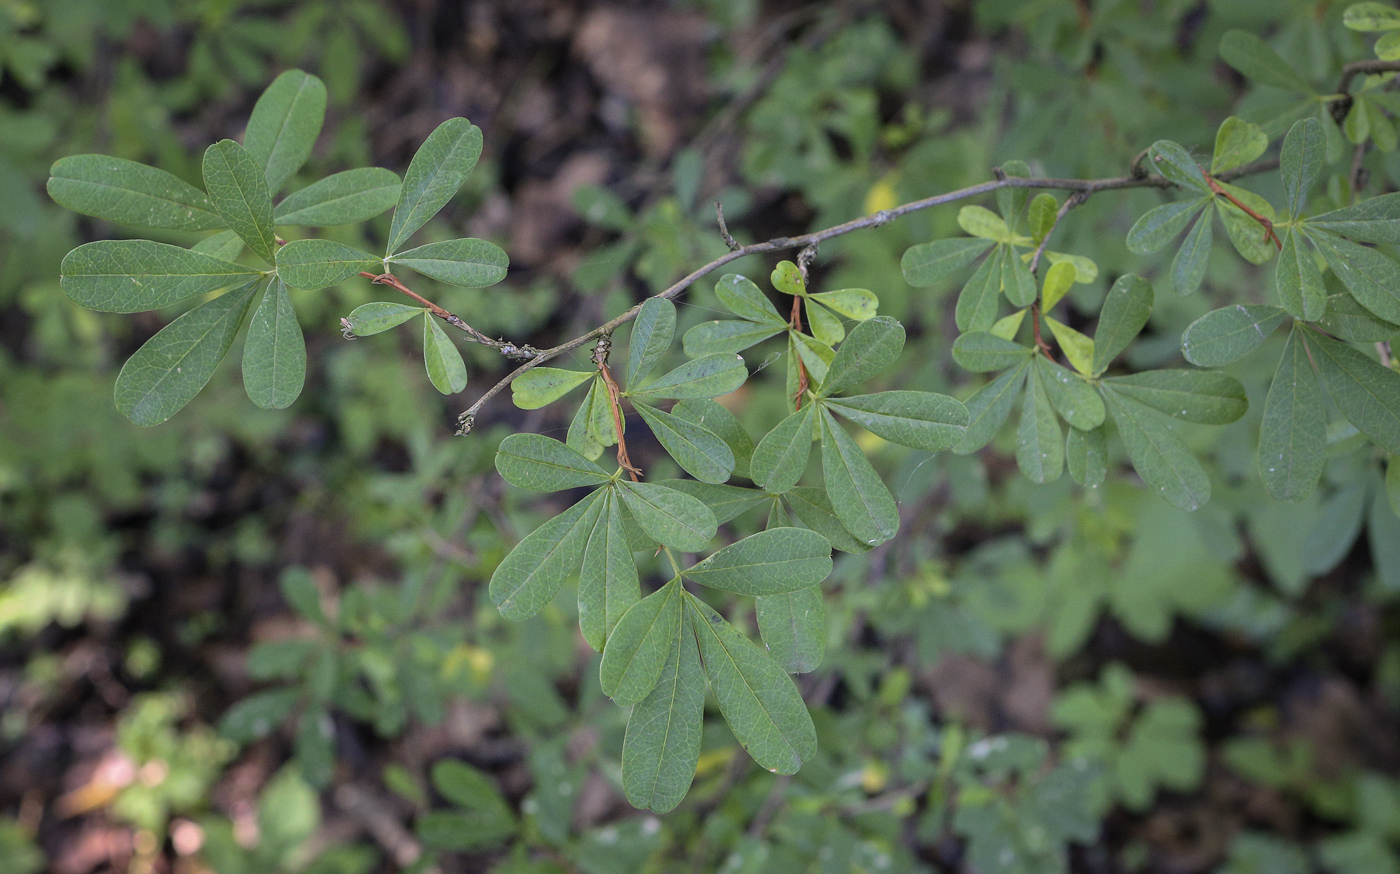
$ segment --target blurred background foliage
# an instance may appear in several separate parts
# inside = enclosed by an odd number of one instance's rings
[[[1254,470],[1253,443],[1273,355],[1259,354],[1232,368],[1254,403],[1240,424],[1182,431],[1207,463],[1216,500],[1196,514],[1181,513],[1119,477],[1096,490],[1034,485],[1015,473],[1009,433],[980,455],[938,457],[866,440],[901,503],[901,536],[865,555],[843,555],[827,584],[827,660],[801,683],[817,722],[821,754],[792,779],[756,769],[718,718],[707,724],[696,788],[673,815],[640,817],[624,803],[616,765],[626,716],[605,699],[567,597],[525,624],[502,621],[483,584],[518,537],[563,504],[506,492],[490,463],[497,442],[521,429],[562,436],[568,422],[496,401],[468,439],[449,436],[464,399],[438,397],[394,335],[347,343],[337,320],[383,291],[358,280],[296,299],[311,350],[307,392],[286,412],[253,409],[230,365],[172,422],[146,431],[120,417],[110,399],[117,366],[174,313],[111,316],[78,309],[57,288],[62,253],[119,229],[57,209],[42,193],[49,163],[63,155],[97,151],[154,164],[197,184],[203,144],[241,131],[256,94],[281,70],[297,65],[326,79],[331,113],[306,177],[368,163],[399,170],[441,118],[466,115],[487,135],[480,170],[439,220],[439,237],[484,236],[512,254],[511,277],[493,289],[420,288],[491,335],[539,345],[581,333],[724,250],[712,219],[716,199],[741,241],[797,233],[987,179],[994,164],[1017,157],[1048,176],[1114,176],[1159,137],[1205,150],[1227,113],[1267,123],[1284,97],[1246,83],[1216,57],[1226,29],[1258,32],[1311,81],[1331,83],[1341,62],[1369,57],[1368,39],[1340,26],[1343,4],[1300,0],[1054,0],[596,3],[538,0],[0,0],[0,749],[0,872],[268,872],[473,871],[614,873],[662,871],[1248,872],[1400,872],[1400,539],[1371,449],[1337,430],[1322,490],[1297,505],[1269,500]],[[813,267],[819,287],[870,287],[911,332],[900,370],[883,386],[970,394],[950,373],[951,289],[910,290],[898,267],[907,246],[957,232],[951,207],[831,241]],[[1125,230],[1161,193],[1101,194],[1073,213],[1055,247],[1094,258],[1101,277],[1070,294],[1088,322],[1114,276],[1133,270],[1160,279],[1164,266],[1123,246]],[[1217,246],[1203,296],[1160,295],[1133,365],[1176,363],[1181,329],[1212,307],[1261,298],[1262,273]],[[725,401],[759,435],[783,415],[776,367]],[[679,330],[715,317],[711,281],[683,299]],[[1400,183],[1394,143],[1367,158],[1374,191]],[[468,347],[472,398],[502,371],[499,356]],[[751,258],[736,269],[760,277],[773,266]],[[734,532],[756,531],[763,519],[739,516]]]

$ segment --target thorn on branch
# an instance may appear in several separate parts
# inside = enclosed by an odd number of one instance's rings
[[[730,233],[727,227],[723,212],[722,204],[717,199],[714,203],[720,235],[728,248],[731,252],[736,251],[742,248]]]

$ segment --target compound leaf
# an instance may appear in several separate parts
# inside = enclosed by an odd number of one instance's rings
[[[1310,96],[1315,92],[1302,77],[1276,52],[1254,34],[1240,30],[1230,30],[1223,35],[1220,45],[1220,56],[1231,66],[1247,77],[1261,84],[1286,89]]]
[[[1139,254],[1147,254],[1161,249],[1177,237],[1209,204],[1209,198],[1198,198],[1193,200],[1167,203],[1153,208],[1139,218],[1128,233],[1126,243],[1130,251]]]
[[[1323,252],[1331,269],[1360,304],[1380,318],[1393,323],[1400,322],[1400,264],[1376,250],[1330,234],[1312,233],[1308,237]]]
[[[740,318],[762,325],[774,326],[780,329],[787,326],[787,320],[782,317],[772,303],[752,281],[739,274],[726,274],[716,285],[715,292],[723,305]]]
[[[1209,193],[1209,188],[1205,180],[1202,169],[1183,147],[1173,141],[1159,140],[1149,148],[1149,162],[1162,176],[1173,183],[1186,189]]]
[[[1304,223],[1307,228],[1321,230],[1336,234],[1361,242],[1388,245],[1400,244],[1400,193],[1391,193],[1367,199],[1353,205],[1312,217]]]
[[[1283,244],[1275,269],[1275,284],[1280,303],[1294,317],[1316,322],[1326,311],[1326,294],[1321,273],[1315,260],[1303,244],[1296,229],[1289,226],[1282,235]]]
[[[741,357],[730,352],[690,360],[642,386],[628,391],[627,395],[634,398],[709,399],[730,393],[740,387],[748,379],[748,372]]]
[[[782,493],[795,486],[806,469],[813,437],[812,417],[816,405],[809,405],[791,414],[760,440],[754,451],[751,467],[752,478],[757,485],[774,494]]]
[[[734,458],[734,473],[740,476],[748,477],[750,473],[750,463],[755,448],[752,439],[734,414],[720,404],[710,399],[683,399],[673,406],[671,413],[676,417],[703,427],[717,435],[729,447]]]
[[[559,399],[584,383],[597,377],[597,371],[576,371],[556,368],[536,367],[520,375],[511,384],[513,402],[518,408],[528,410],[541,408]]]
[[[1260,157],[1268,149],[1268,137],[1260,126],[1232,116],[1225,119],[1218,129],[1215,143],[1210,171],[1213,176],[1243,165]]]
[[[1031,362],[1028,358],[1016,367],[1006,371],[973,394],[965,403],[969,416],[968,424],[962,440],[952,450],[958,454],[968,454],[982,448],[992,440],[1009,415],[1021,388]]]
[[[1066,465],[1071,477],[1077,484],[1088,487],[1097,487],[1105,480],[1107,472],[1107,445],[1105,428],[1101,426],[1090,430],[1070,428],[1066,443]]]
[[[1304,342],[1316,353],[1313,357],[1319,378],[1340,411],[1356,428],[1391,454],[1400,453],[1400,374],[1350,346],[1318,333],[1305,335]]]
[[[955,322],[959,331],[989,331],[996,322],[1003,269],[1002,262],[1008,256],[1005,248],[999,246],[981,264],[959,293],[955,309]]]
[[[953,238],[916,245],[906,250],[901,260],[902,271],[907,282],[914,287],[928,287],[948,278],[962,268],[970,264],[994,245],[992,241],[976,237],[968,238]]]
[[[738,353],[783,331],[787,325],[760,324],[745,320],[730,320],[707,321],[690,328],[683,337],[683,348],[687,356],[696,357],[725,353],[733,354]]]
[[[973,372],[988,372],[999,371],[1019,364],[1034,352],[1032,348],[984,331],[975,331],[962,334],[953,342],[952,353],[954,360],[960,367]]]
[[[810,294],[809,298],[820,303],[846,318],[861,321],[874,317],[878,310],[878,297],[867,289],[851,288]]]
[[[1038,355],[1033,366],[1040,370],[1043,385],[1051,404],[1063,419],[1075,429],[1086,430],[1098,428],[1103,422],[1105,415],[1102,399],[1092,386],[1073,372]]]
[[[1209,254],[1213,244],[1213,220],[1208,211],[1195,223],[1183,242],[1172,262],[1171,269],[1171,281],[1173,289],[1178,295],[1187,295],[1197,290],[1204,280]]]
[[[1324,165],[1326,148],[1325,133],[1321,122],[1314,118],[1305,118],[1295,123],[1285,137],[1280,155],[1280,169],[1287,207],[1290,217],[1299,215],[1306,203],[1308,193]]]
[[[1057,480],[1063,471],[1064,436],[1044,386],[1040,367],[1032,367],[1027,386],[1018,432],[1016,455],[1018,467],[1033,482],[1044,484]]]
[[[383,301],[376,301],[358,306],[347,318],[350,331],[357,336],[370,336],[396,327],[419,315],[427,313],[427,309],[423,307]],[[522,379],[535,371],[522,375]]]

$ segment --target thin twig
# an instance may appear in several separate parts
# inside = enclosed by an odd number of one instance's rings
[[[1148,187],[1162,189],[1173,189],[1176,185],[1158,174],[1139,178],[1130,175],[1097,179],[1075,179],[1044,177],[1013,177],[1002,174],[1001,178],[907,203],[828,228],[793,237],[783,237],[746,245],[723,254],[677,281],[654,297],[667,300],[675,299],[701,278],[736,260],[752,255],[802,248],[860,230],[879,227],[910,213],[991,193],[1006,188],[1075,191],[1088,196],[1102,191]],[[641,310],[640,303],[608,322],[586,333],[553,347],[541,350],[491,387],[459,417],[459,435],[470,433],[476,415],[484,405],[523,373],[582,346],[632,321]],[[1278,169],[1278,159],[1267,159],[1242,166],[1218,175],[1217,180],[1228,181],[1255,173]]]
[[[1358,75],[1365,75],[1388,72],[1400,72],[1400,61],[1372,59],[1350,63],[1344,66],[1341,78],[1335,90],[1339,94],[1347,95],[1352,79]]]
[[[741,244],[737,242],[728,230],[724,216],[722,204],[718,199],[714,203],[720,235],[730,251],[735,251],[741,248]]]
[[[1262,226],[1264,230],[1264,240],[1273,242],[1280,252],[1282,248],[1282,243],[1273,227],[1273,222],[1245,204],[1228,191],[1224,189],[1216,179],[1206,170],[1202,168],[1202,174],[1210,190],[1215,194],[1224,198]]]
[[[529,359],[538,354],[538,350],[528,346],[520,346],[488,337],[451,312],[413,291],[405,285],[396,277],[389,273],[377,274],[362,271],[359,275],[369,279],[374,283],[388,286],[402,293],[428,308],[433,315],[468,335],[472,341],[495,349],[505,356],[516,360]]]

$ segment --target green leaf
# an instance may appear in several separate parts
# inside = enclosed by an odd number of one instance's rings
[[[1400,322],[1400,265],[1378,251],[1329,234],[1313,233],[1308,236],[1323,253],[1331,269],[1361,305],[1382,319],[1393,323]]]
[[[789,673],[805,673],[815,670],[823,660],[826,638],[826,626],[823,593],[819,587],[814,586],[787,593],[757,597],[755,602],[756,616],[762,638],[771,656]]]
[[[1005,219],[984,207],[973,205],[966,205],[961,208],[957,217],[958,224],[969,235],[999,242],[1009,242],[1013,237]]]
[[[288,70],[277,77],[259,98],[250,117],[244,139],[246,149],[254,160],[270,191],[276,192],[303,166],[310,155],[323,124],[327,101],[326,89],[321,79],[298,70]]]
[[[1041,293],[1042,311],[1047,312],[1053,309],[1064,297],[1069,292],[1078,274],[1073,262],[1062,261],[1050,266],[1045,275]]]
[[[1276,52],[1254,34],[1239,30],[1230,30],[1223,35],[1220,45],[1220,56],[1231,66],[1247,77],[1260,84],[1281,88],[1311,96],[1316,93],[1299,74]]]
[[[735,461],[732,452],[721,438],[705,427],[675,416],[639,401],[634,401],[633,405],[666,451],[684,470],[699,480],[712,483],[724,483],[733,472]]]
[[[566,444],[587,457],[596,460],[601,454],[605,446],[614,444],[616,440],[611,419],[606,386],[601,378],[595,378],[570,424],[566,438]]]
[[[142,240],[105,240],[81,245],[64,256],[61,268],[61,288],[68,297],[80,305],[103,312],[131,313],[160,308],[246,281],[258,275],[255,270],[176,246]]]
[[[1327,297],[1321,273],[1312,255],[1303,245],[1295,228],[1289,227],[1282,234],[1283,246],[1276,266],[1275,277],[1276,292],[1284,309],[1297,318],[1314,321],[1320,318],[1325,311]]]
[[[1210,171],[1211,175],[1217,175],[1248,163],[1258,158],[1267,150],[1269,139],[1260,126],[1232,116],[1226,118],[1219,128],[1217,133]]]
[[[782,493],[795,486],[806,469],[813,437],[813,415],[816,405],[810,404],[791,414],[760,440],[754,451],[751,468],[751,477],[756,484],[774,494]]]
[[[899,525],[898,509],[893,498],[861,449],[827,411],[821,411],[822,463],[825,485],[838,518],[857,540],[873,545],[889,540],[897,532]]]
[[[781,594],[819,585],[832,571],[831,544],[818,533],[802,528],[783,527],[761,531],[723,548],[682,573],[683,577],[705,586],[741,595],[756,596]]]
[[[715,401],[707,399],[686,399],[675,404],[671,411],[673,416],[703,427],[720,437],[729,448],[734,457],[734,473],[740,476],[749,477],[750,463],[754,450],[754,444],[750,436],[733,413]]]
[[[1362,2],[1349,5],[1343,14],[1343,25],[1349,29],[1366,32],[1387,31],[1400,28],[1400,10],[1379,2]]]
[[[856,540],[839,520],[825,490],[817,487],[794,487],[783,493],[783,498],[801,522],[827,539],[833,547],[847,553],[857,554],[870,551],[871,545]]]
[[[382,267],[382,260],[366,252],[331,240],[307,239],[292,241],[283,246],[277,254],[278,273],[289,287],[306,290],[315,290],[339,284],[363,272],[379,274]]]
[[[1306,220],[1305,225],[1308,229],[1323,230],[1361,242],[1388,245],[1400,244],[1400,192],[1370,198],[1354,205],[1322,214]]]
[[[806,308],[807,316],[811,334],[818,340],[830,346],[835,346],[845,337],[845,331],[840,319],[828,310],[809,299]]]
[[[278,246],[273,228],[271,195],[261,167],[245,149],[234,141],[226,139],[207,147],[203,162],[203,177],[210,202],[225,224],[245,241],[253,252],[269,264],[276,263]]]
[[[1275,306],[1238,304],[1210,312],[1193,322],[1182,335],[1181,347],[1184,357],[1191,363],[1205,367],[1223,366],[1239,360],[1263,343],[1288,317],[1286,312]]]
[[[673,580],[659,590],[635,603],[623,616],[607,641],[600,667],[601,690],[617,703],[625,706],[638,703],[650,693],[659,681],[670,651],[676,644],[682,619],[684,591],[678,580]]]
[[[767,494],[755,489],[723,484],[712,484],[689,480],[662,480],[658,484],[683,492],[700,500],[714,513],[717,523],[722,524],[771,499]]]
[[[520,488],[543,492],[559,491],[578,487],[603,485],[611,480],[610,476],[595,463],[560,441],[534,433],[517,433],[506,437],[500,444],[495,459],[495,467],[506,481]]]
[[[1020,420],[1016,456],[1018,467],[1032,481],[1041,484],[1053,482],[1060,477],[1064,466],[1064,436],[1043,384],[1040,368],[1032,366]]]
[[[989,331],[997,319],[1003,262],[1007,255],[1003,247],[999,247],[985,259],[959,293],[955,309],[955,322],[959,331]]]
[[[607,490],[601,489],[593,492],[565,511],[548,520],[520,541],[497,567],[489,583],[489,597],[507,619],[520,621],[535,615],[555,597],[567,577],[577,569],[582,559],[587,536],[595,525]]]
[[[1098,376],[1105,372],[1115,358],[1127,348],[1146,324],[1153,307],[1153,293],[1151,284],[1141,277],[1133,274],[1128,274],[1118,278],[1110,289],[1104,303],[1095,333],[1092,375]]]
[[[751,322],[783,328],[787,326],[787,322],[763,293],[752,281],[739,274],[727,274],[716,284],[715,293],[723,305],[736,315]]]
[[[1023,309],[995,321],[989,332],[993,335],[1005,340],[1014,340],[1024,319],[1027,310]]]
[[[1126,242],[1129,250],[1138,254],[1147,254],[1159,250],[1178,237],[1181,233],[1210,203],[1210,199],[1202,197],[1191,200],[1167,203],[1153,208],[1141,216],[1129,231]]]
[[[1046,315],[1043,319],[1069,363],[1078,371],[1086,375],[1090,375],[1095,359],[1095,341],[1078,331]]]
[[[1228,236],[1239,254],[1252,264],[1263,264],[1275,255],[1276,248],[1263,225],[1234,204],[1219,196],[1215,201],[1216,210],[1226,228]],[[1277,218],[1272,205],[1261,196],[1229,184],[1221,183],[1221,187],[1243,204],[1273,224]]]
[[[1209,193],[1209,187],[1205,180],[1202,169],[1185,149],[1177,143],[1166,140],[1159,140],[1149,148],[1149,164],[1169,181],[1186,189]]]
[[[115,405],[120,412],[138,425],[151,426],[166,421],[192,399],[204,386],[228,351],[246,315],[258,285],[255,279],[187,312],[162,329],[127,360],[116,380]]]
[[[1318,577],[1330,571],[1349,553],[1359,534],[1365,517],[1369,483],[1366,479],[1358,479],[1345,484],[1324,497],[1319,504],[1317,522],[1305,533],[1301,549],[1305,572]]]
[[[493,779],[478,769],[464,762],[453,759],[443,759],[435,762],[431,770],[431,780],[435,789],[450,803],[466,810],[492,813],[499,812],[510,815],[505,800]]]
[[[1003,259],[1003,273],[1001,281],[1002,289],[1009,301],[1018,308],[1030,306],[1037,299],[1037,287],[1035,279],[1029,270],[1028,263],[1015,255],[1014,250],[1008,250]]]
[[[774,288],[783,293],[794,296],[805,295],[806,291],[805,281],[798,266],[793,262],[785,260],[778,263],[770,275],[770,281]]]
[[[1042,383],[1052,406],[1074,429],[1087,430],[1099,427],[1104,421],[1105,411],[1101,397],[1090,384],[1073,372],[1041,356],[1035,356],[1033,366],[1041,371]]]
[[[867,289],[851,288],[818,293],[809,295],[810,299],[819,302],[844,317],[862,322],[877,315],[879,302],[877,296]]]
[[[197,243],[190,247],[191,251],[210,256],[225,261],[233,261],[239,257],[245,246],[241,238],[231,230],[224,230],[204,238]]]
[[[53,201],[75,212],[135,227],[200,231],[222,228],[224,224],[203,192],[166,171],[128,160],[101,155],[77,155],[59,159],[51,167],[46,189]]]
[[[347,318],[351,332],[357,336],[370,336],[393,328],[406,322],[414,317],[428,312],[426,308],[390,302],[378,301],[362,305],[353,310]],[[536,371],[531,371],[521,377],[527,376]]]
[[[810,386],[818,386],[826,377],[830,365],[836,354],[830,346],[806,334],[794,331],[789,331],[791,357],[789,359],[789,372],[794,371],[793,358],[800,360],[807,370]],[[796,389],[794,385],[790,397],[796,397]]]
[[[462,391],[467,383],[467,370],[460,352],[435,318],[429,312],[423,315],[424,327],[424,358],[426,371],[433,386],[442,394],[455,394]]]
[[[284,409],[297,399],[303,388],[306,366],[306,352],[304,338],[285,285],[280,278],[274,278],[250,321],[243,354],[243,377],[247,394],[254,404],[265,409]]]
[[[1400,326],[1378,319],[1348,294],[1336,294],[1327,297],[1325,314],[1317,320],[1317,326],[1345,341],[1366,343],[1388,341],[1400,332]]]
[[[886,440],[900,445],[931,452],[945,451],[958,444],[963,437],[968,420],[967,408],[960,402],[943,394],[913,391],[889,391],[880,393],[826,400],[823,405]]]
[[[529,410],[541,408],[563,397],[574,389],[597,376],[597,371],[576,371],[544,367],[536,367],[520,375],[511,384],[513,402],[518,408]]]
[[[248,743],[266,736],[290,716],[302,699],[302,688],[295,686],[272,689],[255,693],[239,701],[226,711],[219,723],[220,734],[237,743]]]
[[[875,317],[856,325],[837,351],[821,384],[821,394],[827,395],[876,376],[894,364],[903,348],[905,332],[901,324],[890,317]]]
[[[506,276],[509,259],[503,250],[488,241],[471,238],[463,238],[424,245],[386,258],[386,262],[406,266],[435,280],[460,287],[483,288],[496,284]]]
[[[632,398],[710,399],[727,394],[739,388],[748,379],[748,372],[741,357],[731,353],[723,353],[690,360],[638,388],[630,388],[626,395]]]
[[[1243,386],[1233,377],[1219,372],[1184,370],[1151,370],[1104,380],[1118,393],[1174,417],[1199,424],[1222,425],[1236,421],[1247,411],[1248,404]]]
[[[1310,189],[1324,166],[1326,149],[1324,128],[1316,118],[1305,118],[1293,124],[1284,140],[1280,155],[1280,165],[1287,209],[1290,216],[1298,216],[1305,206]]]
[[[698,641],[705,670],[722,713],[739,742],[760,766],[779,774],[793,774],[817,752],[815,728],[797,687],[778,664],[735,630],[714,610],[694,597],[686,596],[691,623]]]
[[[1022,387],[1030,362],[1028,357],[1019,366],[1006,371],[972,395],[965,403],[970,417],[962,440],[952,450],[958,454],[969,454],[982,448],[992,440],[1008,416]]]
[[[1173,290],[1179,295],[1188,295],[1198,290],[1204,280],[1210,252],[1213,244],[1213,220],[1211,215],[1207,212],[1194,224],[1173,259],[1171,267],[1171,282]]]
[[[972,372],[991,372],[1003,370],[1021,363],[1035,351],[1031,347],[985,332],[970,332],[959,335],[952,347],[953,360],[961,367]]]
[[[701,501],[679,491],[655,484],[624,481],[620,482],[622,499],[637,523],[649,537],[661,544],[686,552],[697,552],[707,548],[718,527],[713,512]]]
[[[1105,428],[1101,426],[1090,430],[1070,429],[1066,443],[1066,462],[1071,477],[1077,484],[1088,487],[1096,487],[1104,481],[1107,471],[1107,447]]]
[[[1145,483],[1176,507],[1190,511],[1197,509],[1209,500],[1211,488],[1209,479],[1198,461],[1160,413],[1114,391],[1105,391],[1105,399],[1133,465]]]
[[[482,132],[465,118],[451,118],[439,125],[429,136],[415,154],[405,175],[399,199],[395,209],[385,252],[388,257],[397,252],[412,234],[424,225],[450,201],[473,170],[482,150]]]
[[[718,320],[698,324],[687,331],[683,338],[683,348],[687,356],[696,357],[725,353],[734,354],[740,352],[783,331],[786,326],[762,325],[745,320]]]
[[[1301,330],[1295,327],[1288,337],[1264,407],[1258,447],[1258,464],[1262,480],[1270,495],[1279,500],[1299,501],[1311,494],[1320,478],[1325,461],[1326,425],[1326,410],[1321,391],[1313,374]]]
[[[509,809],[484,814],[478,811],[442,810],[430,810],[419,814],[414,825],[414,831],[425,850],[438,852],[457,852],[480,851],[502,844],[517,832],[518,827]]]
[[[636,388],[644,384],[644,380],[656,367],[669,349],[674,336],[676,317],[675,306],[670,301],[654,297],[644,302],[633,324],[630,337],[626,377],[629,387]]]
[[[401,181],[397,174],[383,168],[361,168],[333,174],[290,195],[276,205],[273,215],[274,225],[325,227],[351,224],[366,221],[393,207],[399,197]]]
[[[1400,453],[1400,374],[1350,346],[1317,333],[1305,336],[1304,343],[1316,353],[1313,358],[1321,382],[1342,414],[1360,431],[1391,454]]]
[[[959,270],[970,264],[993,246],[992,242],[978,238],[951,238],[913,246],[906,251],[901,260],[901,268],[906,281],[914,287],[927,287],[949,278]]]
[[[704,673],[694,631],[690,622],[681,622],[656,685],[651,693],[633,708],[624,737],[621,762],[623,786],[629,803],[640,809],[650,808],[659,814],[676,807],[687,793],[696,771],[701,745],[705,694]]]
[[[1055,196],[1047,192],[1041,192],[1032,199],[1028,212],[1028,224],[1033,240],[1038,243],[1053,229],[1059,207],[1059,203]]]

